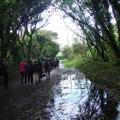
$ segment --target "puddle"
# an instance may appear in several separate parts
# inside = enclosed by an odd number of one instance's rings
[[[107,90],[103,90],[98,88],[95,84],[91,83],[89,79],[86,79],[84,75],[78,72],[73,73],[75,74],[62,74],[60,82],[57,83],[59,84],[55,84],[52,88],[53,95],[49,101],[45,110],[46,114],[42,119],[45,117],[47,117],[48,120],[120,120],[120,112],[119,114],[120,108],[120,103],[116,100],[112,98],[109,94]]]
[[[23,94],[19,94],[23,96],[24,97],[17,98],[20,100],[16,100],[16,105],[20,110],[17,117],[15,117],[19,119],[11,119],[14,120],[120,120],[120,102],[110,96],[109,92],[106,90],[100,89],[93,83],[88,79],[83,74],[76,70],[63,68],[63,66],[62,66],[58,69],[56,69],[51,72],[51,79],[47,81],[48,80],[41,81],[41,82],[39,86],[31,86],[22,91],[27,92]],[[6,112],[5,111],[3,115],[4,119],[6,116]],[[24,105],[21,101],[24,101]],[[7,116],[10,117],[10,115]]]

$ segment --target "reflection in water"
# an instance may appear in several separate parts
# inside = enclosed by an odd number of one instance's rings
[[[87,100],[84,104],[80,105],[80,112],[78,118],[81,120],[81,119],[85,120],[89,120],[87,119],[92,120],[117,120],[118,111],[117,110],[118,102],[114,99],[110,97],[107,93],[107,91],[103,91],[102,89],[97,89],[99,88],[94,85],[91,85],[90,92],[89,96]]]
[[[54,98],[51,98],[46,109],[47,112],[49,116],[49,119],[54,120],[118,120],[120,119],[120,115],[118,112],[118,110],[120,107],[117,100],[113,99],[108,93],[108,91],[100,89],[94,84],[89,81],[91,80],[86,79],[84,75],[80,73],[76,72],[75,74],[70,74],[72,75],[66,74],[65,74],[60,78],[62,78],[60,82],[56,85],[54,86],[52,90],[54,95]]]

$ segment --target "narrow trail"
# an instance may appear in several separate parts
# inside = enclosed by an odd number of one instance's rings
[[[28,115],[28,109],[31,109],[31,107],[35,107],[35,105],[41,104],[40,109],[44,109],[45,103],[46,105],[49,98],[49,96],[51,89],[52,85],[55,84],[56,81],[56,71],[58,71],[57,73],[60,71],[58,70],[53,70],[51,73],[51,80],[49,80],[43,79],[40,84],[36,84],[34,79],[34,84],[30,86],[21,86],[20,81],[16,81],[15,83],[10,86],[10,88],[6,89],[0,89],[0,120],[18,120],[23,118],[19,118],[19,116],[24,118],[22,119],[25,120],[24,116],[25,115],[26,118]],[[57,78],[58,81],[58,77]],[[24,113],[24,115],[22,114]],[[30,112],[29,114],[31,114]],[[58,73],[57,75],[58,76]]]
[[[119,115],[120,106],[119,102],[113,101],[105,90],[102,90],[98,88],[85,77],[84,74],[74,69],[70,69],[64,68],[61,64],[59,69],[56,69],[52,70],[51,74],[51,78],[50,80],[42,79],[41,83],[39,84],[35,84],[31,86],[24,86],[24,87],[20,85],[20,81],[18,81],[9,88],[5,90],[0,89],[0,120],[84,120],[120,120],[120,113]],[[113,104],[109,103],[111,99]]]

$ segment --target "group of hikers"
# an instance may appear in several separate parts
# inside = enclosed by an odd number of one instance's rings
[[[19,71],[21,75],[21,84],[23,85],[27,85],[31,84],[29,85],[33,84],[33,77],[34,73],[36,77],[37,75],[36,81],[40,82],[39,83],[41,82],[41,78],[44,77],[46,77],[46,79],[50,79],[50,72],[53,68],[57,68],[59,65],[59,60],[56,58],[44,58],[40,60],[39,59],[37,60],[21,60],[19,64]],[[9,74],[10,67],[6,58],[4,58],[0,60],[0,77],[3,76],[4,80],[3,82],[4,88],[8,88]]]
[[[46,77],[46,79],[50,79],[50,72],[53,68],[57,68],[59,65],[59,60],[56,58],[44,58],[40,60],[39,59],[37,60],[32,60],[26,61],[28,60],[22,60],[19,65],[19,71],[21,75],[21,84],[24,85],[32,85],[33,83],[33,75],[34,73],[36,77],[37,75],[38,83],[42,82],[41,81],[41,80],[42,77]]]

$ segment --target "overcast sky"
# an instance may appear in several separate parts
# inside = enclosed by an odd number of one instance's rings
[[[64,20],[62,16],[65,15],[60,11],[58,12],[53,12],[51,17],[49,18],[48,25],[43,28],[43,29],[50,30],[54,32],[57,32],[58,36],[58,40],[57,40],[60,45],[60,47],[64,47],[66,45],[71,45],[72,41],[72,39],[76,36],[72,31],[72,30],[76,31],[77,30],[76,26],[72,23],[70,18],[64,18]],[[73,30],[68,29],[71,28]],[[68,26],[69,26],[69,28],[67,27]],[[67,26],[66,25],[67,24]]]

